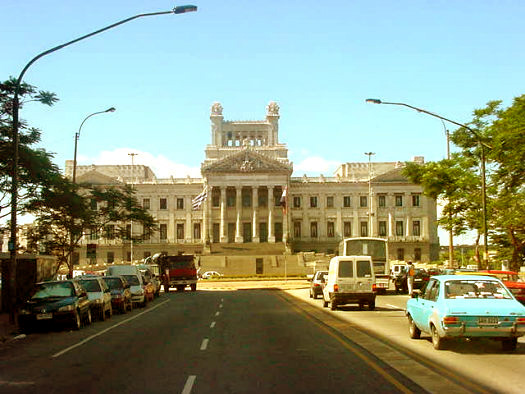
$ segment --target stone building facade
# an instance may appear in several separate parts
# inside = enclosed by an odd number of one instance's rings
[[[225,267],[238,256],[274,256],[268,264],[277,268],[280,259],[307,252],[337,253],[339,243],[343,238],[355,236],[368,236],[388,238],[390,259],[428,262],[437,260],[439,249],[436,202],[424,196],[420,187],[409,182],[402,174],[403,163],[342,163],[332,177],[292,177],[293,165],[288,159],[287,145],[279,141],[279,107],[274,101],[267,106],[266,119],[259,121],[224,121],[222,104],[214,103],[211,109],[211,143],[205,147],[205,159],[201,166],[202,178],[180,178],[158,179],[148,167],[140,165],[77,166],[77,181],[111,185],[132,183],[139,201],[158,221],[159,231],[134,244],[86,235],[79,253],[81,264],[86,262],[86,243],[97,244],[97,262],[125,261],[138,260],[161,251],[172,253],[186,252],[199,254],[205,259],[219,258],[217,265]],[[192,209],[192,200],[203,191],[207,189],[207,197],[198,209]],[[136,224],[132,229],[134,236],[141,236],[142,229]],[[72,175],[72,160],[66,163],[66,175]],[[302,263],[296,260],[292,265]]]

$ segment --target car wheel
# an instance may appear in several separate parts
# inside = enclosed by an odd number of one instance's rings
[[[110,303],[109,307],[108,314],[110,318],[112,317],[113,313],[112,305]]]
[[[420,329],[416,326],[413,320],[409,314],[408,319],[409,331],[409,335],[411,339],[419,339],[421,334],[421,333]]]
[[[91,310],[89,307],[88,309],[85,320],[85,325],[88,326],[86,325],[91,325],[92,323],[92,317]]]
[[[364,303],[360,302],[359,302],[358,306],[359,310],[362,310],[364,307]]]
[[[325,300],[323,295],[323,307],[326,307],[324,308],[328,307],[328,301]]]
[[[375,300],[371,301],[368,304],[368,309],[370,310],[374,310],[375,308]]]
[[[517,347],[517,338],[505,338],[507,339],[503,339],[501,343],[502,347],[502,350],[507,351],[515,351]]]
[[[81,319],[78,310],[75,310],[75,311],[72,324],[72,328],[75,330],[79,330],[81,327]]]
[[[99,320],[100,318],[100,321],[105,321],[106,319],[106,311],[103,305],[100,312]]]
[[[309,292],[309,298],[314,298],[312,291],[311,289]]]
[[[337,304],[333,301],[331,301],[330,304],[330,309],[333,311],[337,309]]]
[[[129,301],[129,311],[132,312],[133,310],[133,303],[131,299]]]
[[[431,325],[431,332],[432,342],[434,349],[439,350],[443,350],[444,348],[444,339],[440,337],[436,327],[433,325]]]

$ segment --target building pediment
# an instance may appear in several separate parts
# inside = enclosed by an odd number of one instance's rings
[[[122,183],[120,180],[114,177],[111,177],[101,173],[96,170],[91,170],[81,175],[76,178],[76,182],[78,183],[99,185],[118,184]]]
[[[275,173],[283,173],[283,172],[291,174],[293,168],[291,163],[279,161],[268,157],[249,149],[243,149],[243,150],[221,159],[208,163],[203,164],[201,168],[203,174],[206,173]]]

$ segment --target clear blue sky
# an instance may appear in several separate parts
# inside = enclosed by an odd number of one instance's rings
[[[411,104],[460,122],[469,122],[474,109],[483,107],[489,100],[502,100],[507,107],[513,98],[525,92],[525,0],[509,0],[317,1],[303,0],[229,1],[195,0],[199,12],[138,19],[42,58],[31,67],[23,80],[57,94],[61,101],[51,108],[31,102],[24,107],[20,116],[43,131],[42,148],[55,153],[55,162],[63,169],[65,160],[73,158],[74,135],[86,115],[114,106],[118,111],[93,117],[84,124],[78,146],[79,164],[132,164],[127,152],[138,152],[134,163],[150,165],[159,177],[198,175],[206,144],[210,143],[210,107],[215,100],[223,103],[225,120],[261,120],[269,101],[277,101],[281,108],[280,141],[287,144],[296,175],[331,175],[339,162],[368,161],[363,152],[374,151],[374,161],[406,161],[417,155],[431,161],[444,158],[447,146],[441,121],[403,107],[365,104],[368,97]],[[1,0],[0,11],[1,79],[18,75],[28,61],[41,52],[138,13],[170,10],[175,4],[168,0]]]

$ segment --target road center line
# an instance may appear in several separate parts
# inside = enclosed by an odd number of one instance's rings
[[[204,338],[201,345],[200,350],[206,350],[207,346],[209,342],[209,339],[208,338]]]
[[[220,314],[220,313],[218,310],[215,314],[215,316],[219,316]]]
[[[196,375],[190,375],[187,380],[182,391],[182,394],[187,394],[191,393],[192,388],[194,383],[196,379]]]
[[[219,306],[219,308],[223,308],[223,304],[221,303]]]
[[[210,324],[210,328],[214,328],[216,324],[216,322],[214,321]]]
[[[130,321],[135,319],[144,314],[152,311],[164,304],[170,301],[168,299],[159,304],[144,311],[138,314],[120,322],[89,337],[61,351],[56,353],[51,356],[52,358],[56,358],[76,348],[107,332],[113,329]]]

